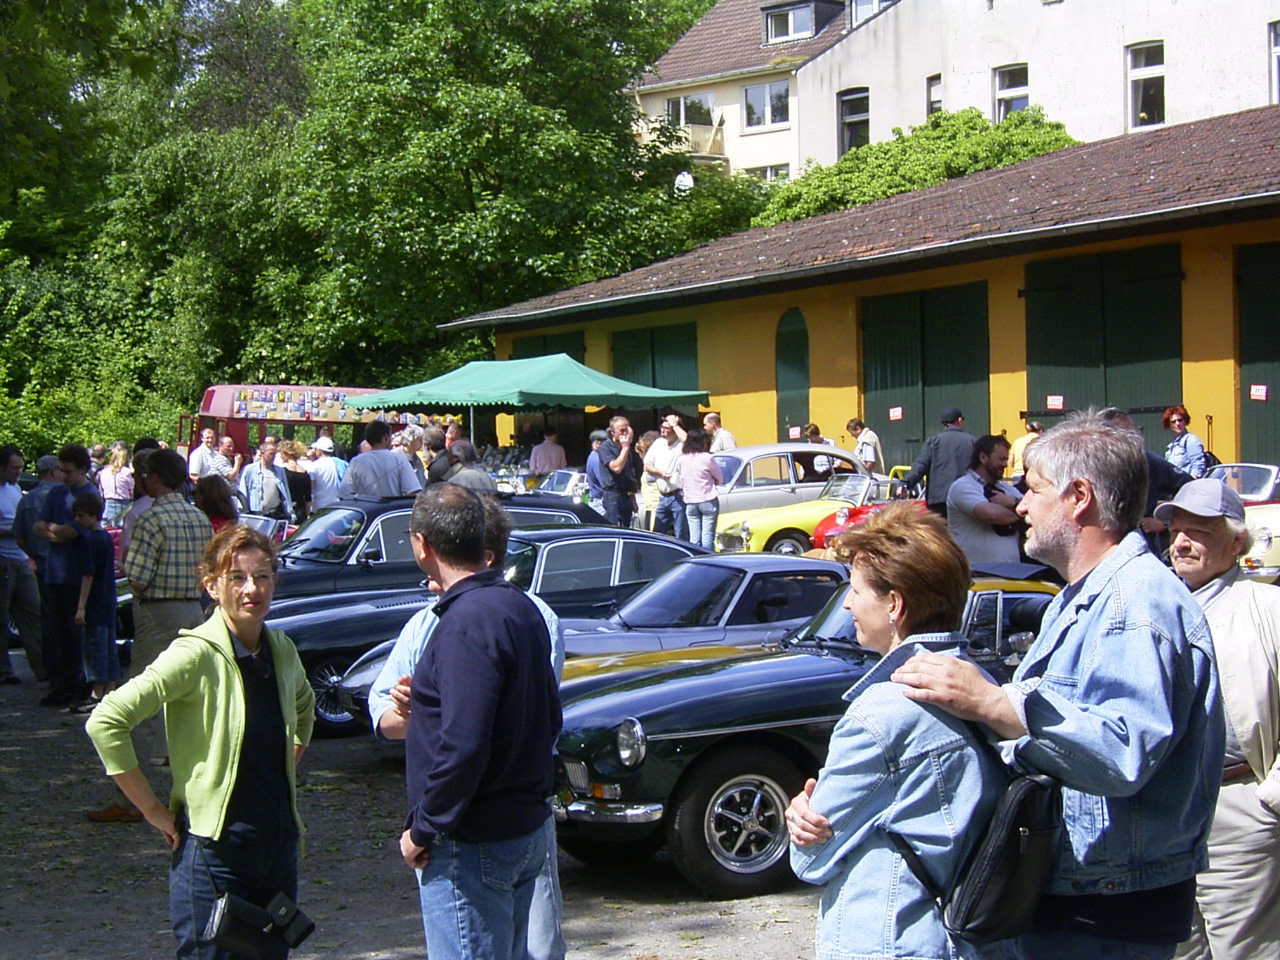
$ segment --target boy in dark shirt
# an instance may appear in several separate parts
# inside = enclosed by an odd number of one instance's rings
[[[79,579],[79,597],[75,617],[75,624],[82,629],[83,664],[86,679],[91,687],[91,697],[68,708],[73,713],[89,713],[107,692],[114,688],[121,674],[121,668],[115,649],[116,599],[114,569],[114,546],[110,535],[101,528],[104,502],[94,493],[86,491],[75,498],[72,508],[78,535],[72,542]]]

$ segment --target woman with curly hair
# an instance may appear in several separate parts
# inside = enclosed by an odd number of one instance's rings
[[[1162,420],[1164,428],[1173,432],[1173,438],[1168,445],[1164,458],[1174,466],[1195,478],[1201,478],[1206,470],[1205,448],[1200,439],[1189,431],[1190,416],[1185,406],[1181,404],[1175,404],[1165,410]]]

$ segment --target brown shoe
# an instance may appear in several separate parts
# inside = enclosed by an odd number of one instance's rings
[[[142,813],[134,808],[117,803],[100,809],[88,811],[86,815],[89,820],[96,823],[115,822],[137,822],[143,819]]]

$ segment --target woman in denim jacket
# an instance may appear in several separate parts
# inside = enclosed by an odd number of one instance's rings
[[[825,885],[817,934],[816,960],[868,960],[872,958],[949,958],[982,956],[978,949],[948,936],[938,907],[895,849],[888,832],[899,834],[917,851],[937,885],[950,890],[1003,789],[1007,777],[999,760],[976,742],[973,728],[936,708],[907,699],[889,674],[913,654],[926,651],[964,657],[965,638],[957,632],[971,580],[967,561],[940,518],[905,504],[889,506],[841,537],[836,546],[839,557],[851,564],[851,584],[844,605],[854,616],[859,644],[882,655],[881,661],[844,695],[851,704],[833,732],[826,763],[817,781],[806,785],[812,810],[830,821],[830,839],[806,847],[793,826],[792,866],[801,880]],[[799,798],[787,818],[794,821]]]

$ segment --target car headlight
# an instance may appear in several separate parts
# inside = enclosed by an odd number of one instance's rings
[[[632,768],[639,765],[644,759],[647,747],[645,734],[641,724],[636,718],[627,718],[618,727],[616,738],[617,749],[620,760],[625,767]]]
[[[848,507],[839,507],[835,513],[835,523],[839,526],[843,526],[847,524],[850,516],[850,511]]]
[[[749,542],[751,535],[749,521],[743,521],[740,525],[741,536],[744,543]]]
[[[1259,527],[1254,530],[1254,552],[1264,554],[1270,550],[1273,542],[1273,536],[1268,526]]]

